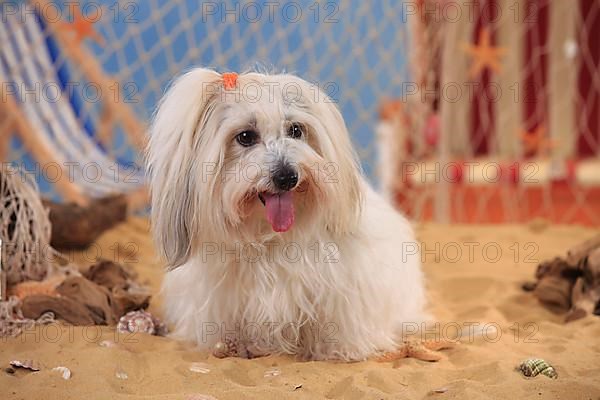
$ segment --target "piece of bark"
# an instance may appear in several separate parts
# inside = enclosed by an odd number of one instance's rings
[[[24,298],[21,304],[21,310],[24,317],[32,319],[37,319],[47,312],[52,312],[57,319],[61,319],[71,324],[81,326],[94,325],[95,321],[91,315],[87,307],[76,301],[68,298],[56,297],[45,295],[36,294]]]
[[[82,277],[73,277],[67,279],[55,289],[60,295],[71,299],[85,306],[90,312],[95,324],[102,325],[106,324],[111,325],[117,323],[119,316],[115,315],[113,300],[111,293],[105,287],[98,285],[93,282]]]
[[[533,292],[537,298],[551,308],[555,308],[559,311],[568,311],[571,306],[571,290],[572,284],[570,280],[555,276],[544,276],[538,283]]]
[[[572,306],[565,318],[565,322],[569,322],[585,317],[589,312],[593,311],[594,304],[588,300],[585,291],[585,279],[582,277],[578,278],[573,287],[572,290],[571,302]]]
[[[580,308],[572,308],[567,314],[565,317],[565,322],[572,322],[579,319],[583,318],[587,316],[587,312],[584,310]]]
[[[589,285],[596,287],[600,287],[600,247],[591,251],[586,259],[585,264],[583,268],[583,275]]]
[[[581,243],[575,246],[568,250],[567,255],[566,261],[572,266],[577,266],[582,259],[587,256],[590,252],[596,248],[600,248],[600,235],[598,235]]]
[[[557,257],[551,260],[543,262],[539,264],[535,274],[535,277],[539,280],[547,276],[561,277],[570,279],[574,282],[577,277],[581,274],[580,269],[576,266],[572,266],[561,258]]]
[[[118,195],[92,200],[87,207],[82,207],[74,203],[64,204],[55,203],[45,200],[43,202],[44,206],[49,209],[49,218],[52,226],[51,245],[58,250],[73,249],[81,249],[86,248],[92,243],[106,230],[125,220],[127,213],[127,198],[122,195]]]
[[[572,308],[566,317],[567,322],[584,317],[589,314],[595,314],[597,305],[600,301],[600,247],[593,250],[578,263],[582,276],[578,278],[573,287],[571,300],[572,304]]]
[[[120,265],[108,260],[100,260],[89,268],[84,274],[85,277],[99,285],[103,286],[112,291],[116,287],[126,289],[129,285],[129,281],[131,278],[130,274]]]
[[[115,313],[119,318],[131,311],[146,309],[149,305],[151,295],[140,293],[131,293],[119,287],[115,287],[112,292],[113,300],[113,308]]]

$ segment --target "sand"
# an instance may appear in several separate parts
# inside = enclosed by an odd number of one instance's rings
[[[434,364],[407,358],[396,363],[360,362],[356,363],[300,362],[291,357],[273,356],[251,360],[214,358],[195,350],[192,344],[141,334],[130,337],[116,336],[113,327],[73,327],[57,325],[34,329],[19,337],[0,341],[0,366],[6,367],[11,359],[35,359],[47,367],[38,373],[19,371],[13,375],[0,371],[0,399],[109,399],[118,398],[187,399],[379,399],[421,398],[460,399],[509,398],[514,399],[600,399],[600,317],[593,316],[565,325],[561,316],[546,310],[529,294],[521,291],[520,283],[532,278],[538,261],[563,254],[568,247],[589,237],[595,232],[583,227],[547,226],[539,223],[527,226],[444,226],[428,224],[417,227],[418,235],[426,251],[424,264],[432,313],[440,323],[438,329],[428,329],[428,335],[452,338],[460,331],[463,343],[454,349],[443,352],[444,359]],[[134,265],[142,280],[158,293],[162,276],[161,264],[154,254],[145,219],[132,219],[101,236],[97,246],[87,253],[73,256],[80,261],[90,260],[97,254]],[[554,380],[541,376],[527,380],[513,369],[520,361],[531,356],[546,358],[556,367],[559,378]],[[72,379],[64,380],[51,367],[66,366],[72,370]],[[470,337],[469,323],[479,323],[487,336]],[[153,299],[150,310],[160,315],[160,298],[157,294]],[[194,361],[209,369],[208,373],[189,371]],[[98,344],[103,341],[116,341],[116,346],[107,348]],[[431,393],[438,388],[444,393]]]

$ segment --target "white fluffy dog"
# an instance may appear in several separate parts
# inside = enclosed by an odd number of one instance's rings
[[[289,353],[313,360],[326,359],[359,360],[394,349],[404,324],[423,322],[424,290],[421,269],[415,243],[410,224],[374,192],[362,176],[342,116],[330,99],[318,88],[293,75],[221,74],[209,69],[194,69],[175,80],[159,105],[153,124],[147,156],[151,183],[153,231],[158,248],[170,267],[163,285],[167,320],[175,326],[174,336],[195,342],[208,351],[223,339],[249,350],[242,355]]]

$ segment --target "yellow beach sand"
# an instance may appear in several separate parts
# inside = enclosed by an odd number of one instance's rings
[[[569,247],[593,235],[595,231],[580,227],[552,226],[542,229],[525,226],[444,226],[428,224],[416,227],[422,246],[431,312],[441,324],[428,333],[452,337],[461,331],[463,344],[443,352],[444,358],[435,364],[407,358],[396,363],[360,362],[356,363],[298,362],[291,357],[273,356],[251,360],[215,358],[196,351],[192,344],[140,334],[130,337],[116,336],[113,327],[74,327],[53,325],[29,331],[17,338],[5,339],[0,342],[0,364],[5,368],[12,359],[35,359],[46,367],[37,374],[20,370],[11,375],[0,370],[0,399],[105,399],[138,398],[167,399],[375,399],[484,399],[489,398],[532,399],[600,399],[600,317],[590,316],[567,325],[562,322],[562,316],[551,313],[519,287],[523,281],[532,279],[538,261],[564,254]],[[101,252],[105,258],[132,261],[141,281],[158,293],[163,272],[154,252],[146,220],[133,218],[100,237],[97,247],[73,256],[84,263]],[[526,380],[514,369],[519,362],[531,356],[545,359],[554,365],[559,375],[556,381],[544,376]],[[72,379],[64,380],[52,367],[65,366],[72,370]],[[160,295],[154,294],[150,311],[161,316]],[[474,322],[484,329],[485,336],[469,337]],[[191,363],[200,363],[201,372],[190,371]],[[103,347],[101,343],[115,342],[115,346]]]

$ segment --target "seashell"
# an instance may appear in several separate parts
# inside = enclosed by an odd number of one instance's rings
[[[104,347],[110,348],[112,347],[116,347],[116,343],[110,340],[104,340],[100,342],[99,341],[99,346]]]
[[[165,336],[168,332],[167,326],[157,318],[153,316],[148,312],[143,310],[136,311],[132,311],[122,316],[117,325],[117,331],[120,333],[135,333],[140,332],[158,336]]]
[[[21,368],[30,370],[35,372],[40,371],[41,367],[40,363],[34,360],[22,360],[24,361],[16,360],[12,360],[11,362],[10,360],[10,365],[17,368]]]
[[[148,312],[144,311],[132,311],[120,317],[117,327],[117,331],[120,333],[138,333],[138,332],[150,334],[155,334],[155,326],[154,321],[152,317]]]
[[[277,369],[272,369],[265,371],[264,376],[266,378],[275,377],[281,375],[281,370]]]
[[[232,357],[239,356],[238,351],[238,340],[235,338],[226,337],[224,340],[216,343],[213,349],[213,356],[220,358]]]
[[[69,368],[63,366],[59,366],[54,368],[51,370],[61,372],[63,380],[67,380],[71,378],[71,372]]]
[[[217,357],[218,358],[225,358],[229,356],[231,352],[229,346],[224,342],[217,342],[214,347],[213,350],[213,356]]]
[[[115,374],[116,378],[124,380],[128,379],[128,374],[124,371],[120,369],[118,369]]]
[[[555,369],[549,363],[542,359],[532,358],[524,361],[520,364],[519,369],[525,377],[534,377],[540,374],[542,374],[552,379],[557,379],[558,375]]]
[[[169,332],[166,324],[157,318],[153,316],[152,315],[153,324],[154,322],[155,330],[154,335],[159,336],[166,336]]]
[[[209,365],[204,363],[195,362],[190,364],[189,370],[193,372],[202,373],[206,374],[206,373],[210,372],[210,370]]]
[[[216,398],[210,395],[200,394],[191,394],[185,399],[188,400],[217,400]]]

